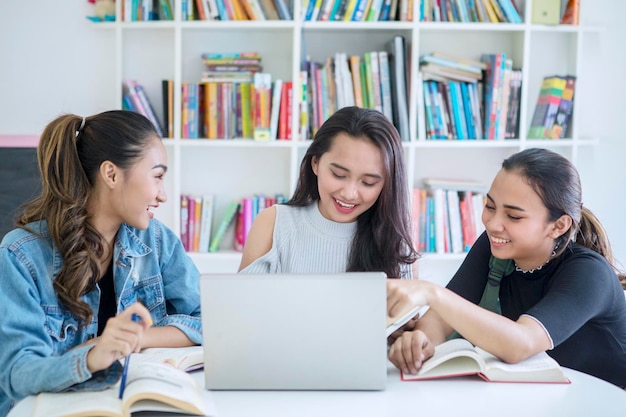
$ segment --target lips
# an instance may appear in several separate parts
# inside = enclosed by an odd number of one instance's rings
[[[335,199],[333,199],[334,204],[337,210],[342,213],[347,214],[349,214],[353,212],[358,206],[358,204],[351,203],[346,203],[342,201]]]

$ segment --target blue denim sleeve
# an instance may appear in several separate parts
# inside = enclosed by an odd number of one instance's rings
[[[160,326],[170,325],[178,328],[186,334],[193,343],[202,344],[202,330],[200,312],[199,272],[192,260],[186,253],[179,238],[169,229],[159,222],[155,222],[155,226],[158,227],[157,234],[159,235],[157,248],[163,281],[165,296],[168,308],[168,316],[155,325]]]
[[[115,383],[120,376],[119,363],[115,362],[109,369],[94,375],[87,369],[87,355],[93,344],[79,347],[67,346],[63,342],[52,338],[43,325],[46,321],[45,312],[41,306],[40,293],[36,281],[49,279],[46,272],[32,264],[24,253],[15,253],[3,246],[0,250],[0,270],[2,274],[0,281],[0,295],[2,299],[0,306],[0,339],[2,343],[0,354],[0,404],[18,400],[42,392],[58,392],[70,389],[103,389]]]

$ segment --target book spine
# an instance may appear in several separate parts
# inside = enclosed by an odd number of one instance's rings
[[[239,206],[239,202],[234,201],[230,203],[225,212],[219,226],[214,235],[209,248],[209,252],[217,252],[223,239],[225,234],[233,220],[236,215]]]
[[[214,195],[203,195],[202,200],[201,220],[200,237],[198,251],[201,252],[208,252],[209,248],[213,213],[214,199]]]

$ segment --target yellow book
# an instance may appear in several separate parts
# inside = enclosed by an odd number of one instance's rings
[[[356,6],[359,0],[349,0],[349,2],[344,15],[343,20],[347,22],[351,21]]]
[[[208,83],[208,93],[205,93],[205,100],[207,100],[206,109],[208,109],[208,131],[207,137],[210,139],[218,139],[218,105],[217,100],[218,96],[217,92],[218,84],[216,83]]]
[[[499,21],[495,12],[492,7],[490,0],[482,0],[489,18],[490,22],[494,23],[498,23]]]

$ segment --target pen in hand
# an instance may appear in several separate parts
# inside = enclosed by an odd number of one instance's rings
[[[130,354],[126,356],[124,363],[123,370],[121,378],[119,394],[119,399],[123,399],[123,394],[125,389],[127,374],[129,366],[130,358],[131,354]],[[133,313],[132,316],[132,321],[135,322],[140,322],[141,318],[138,314]]]

